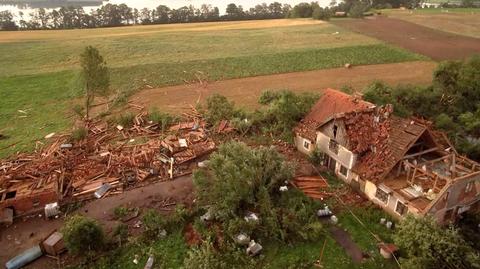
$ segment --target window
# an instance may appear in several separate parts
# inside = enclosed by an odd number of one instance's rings
[[[473,181],[469,181],[471,182],[468,182],[465,188],[465,193],[470,193],[468,192],[472,191],[474,183],[473,185]]]
[[[376,198],[386,204],[388,203],[389,195],[387,192],[379,188],[377,188],[375,196]]]
[[[309,150],[310,148],[310,144],[311,144],[308,140],[304,140],[304,144],[303,145],[305,149]]]
[[[403,203],[401,201],[397,201],[396,208],[395,207],[395,212],[399,214],[400,215],[404,216],[408,211],[408,207]]]
[[[344,176],[344,177],[348,177],[348,170],[345,166],[341,165],[340,168],[340,174]]]
[[[329,150],[334,153],[337,154],[338,154],[339,149],[339,145],[338,144],[335,140],[331,139],[330,138],[329,146]]]
[[[335,125],[333,127],[333,135],[336,140],[337,135],[338,127],[339,126]]]
[[[8,200],[6,199],[11,199],[15,198],[16,194],[16,191],[10,191],[12,192],[7,192],[6,195],[5,199]]]

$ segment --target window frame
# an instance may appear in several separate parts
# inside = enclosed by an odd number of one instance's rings
[[[389,193],[386,191],[378,187],[377,188],[375,194],[375,198],[379,201],[385,204],[386,205],[388,204],[390,197],[390,193]],[[378,196],[379,191],[383,192],[384,194],[385,192],[386,197],[386,201],[384,201],[379,197]]]
[[[339,146],[340,146],[338,142],[333,139],[330,139],[329,144],[329,151],[335,154],[336,155],[338,155],[339,151]]]
[[[409,210],[407,205],[403,202],[399,200],[397,200],[395,208],[395,213],[396,213],[401,216],[403,216],[407,214]],[[405,211],[402,213],[398,212],[398,207],[400,203],[404,208]]]
[[[307,150],[310,150],[310,147],[312,143],[308,140],[306,139],[304,139],[303,144],[303,148]],[[306,148],[307,143],[308,145]]]
[[[348,168],[344,166],[341,164],[340,165],[339,174],[345,177],[346,179],[348,176],[349,172]],[[344,168],[346,173],[344,175],[342,172],[342,168]]]

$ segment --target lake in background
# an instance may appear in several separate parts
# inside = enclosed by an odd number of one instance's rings
[[[246,10],[258,4],[265,2],[268,4],[276,1],[246,0],[111,0],[109,1],[103,1],[103,4],[111,3],[114,4],[120,4],[124,3],[133,8],[141,9],[146,7],[152,9],[160,5],[165,5],[171,8],[178,8],[184,6],[192,5],[199,8],[202,4],[209,4],[219,8],[221,15],[225,13],[226,6],[230,3],[234,3],[238,5],[242,5]],[[57,8],[70,5],[81,6],[88,12],[102,5],[102,1],[90,0],[51,0],[53,1],[43,0],[21,1],[30,3],[26,4],[21,4],[13,5],[9,3],[16,2],[13,0],[0,0],[0,11],[9,10],[16,15],[18,15],[19,10],[26,15],[38,8],[44,8],[48,9]],[[307,2],[304,0],[284,0],[286,1],[277,0],[278,2],[292,5],[293,6],[302,2]],[[321,0],[317,2],[322,6],[327,6],[330,2],[330,0]]]

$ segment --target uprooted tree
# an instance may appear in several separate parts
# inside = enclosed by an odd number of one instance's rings
[[[106,62],[99,52],[97,48],[91,46],[87,46],[82,54],[80,59],[82,70],[82,77],[85,89],[85,102],[86,116],[87,120],[89,119],[91,106],[92,107],[95,96],[106,96],[108,93],[110,82],[109,77],[109,73],[108,68]]]
[[[213,214],[215,220],[222,224],[224,233],[231,239],[239,233],[246,233],[254,237],[280,241],[307,240],[318,238],[323,230],[321,225],[317,222],[315,211],[320,206],[307,198],[295,188],[282,192],[279,187],[288,185],[288,181],[292,179],[294,171],[292,165],[286,162],[283,156],[273,148],[263,148],[253,149],[242,143],[230,142],[219,147],[218,151],[211,155],[207,169],[198,170],[194,174],[194,183],[199,203],[204,206],[208,206]],[[259,220],[251,222],[243,219],[248,212],[253,212],[259,215]]]

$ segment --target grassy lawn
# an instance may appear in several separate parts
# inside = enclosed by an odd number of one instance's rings
[[[115,250],[97,261],[95,268],[129,269],[142,268],[146,261],[150,252],[154,252],[156,268],[181,268],[184,259],[188,251],[188,247],[185,243],[183,236],[179,231],[151,244],[133,243],[125,247]],[[348,231],[360,248],[371,256],[368,260],[360,264],[353,263],[351,259],[329,234],[326,235],[326,244],[322,260],[323,268],[340,269],[349,269],[354,268],[365,269],[388,268],[398,268],[393,261],[385,261],[378,252],[375,241],[369,233],[363,228],[358,223],[347,211],[339,215],[339,225]],[[321,239],[316,242],[302,242],[291,245],[281,244],[273,242],[263,242],[264,250],[262,256],[256,259],[260,260],[258,267],[267,269],[288,268],[294,269],[301,268],[316,268],[312,266],[319,258],[325,239]],[[392,231],[379,224],[377,219],[385,214],[378,208],[353,208],[356,215],[368,226],[370,230],[377,234],[383,239],[389,239]],[[139,255],[139,264],[135,265],[132,261],[135,255]],[[83,267],[75,267],[80,269]]]
[[[97,261],[94,268],[103,269],[134,269],[143,268],[150,254],[153,253],[154,257],[154,268],[181,268],[189,247],[184,242],[183,234],[178,232],[170,235],[165,238],[157,241],[152,244],[134,243],[129,244],[127,247],[118,248],[109,255],[104,256]],[[92,268],[87,266],[88,267],[77,266],[70,269],[81,269]],[[136,255],[140,256],[138,257],[139,264],[134,264],[133,261]]]
[[[435,29],[452,33],[462,35],[478,38],[480,38],[480,8],[425,8],[427,9],[407,10],[383,10],[381,11],[391,17],[397,18]]]
[[[74,120],[71,110],[72,102],[82,92],[79,77],[79,55],[86,45],[98,46],[111,68],[111,82],[113,90],[129,94],[141,88],[183,84],[187,81],[197,81],[198,77],[209,80],[217,80],[252,76],[340,67],[347,63],[359,65],[401,62],[425,59],[421,56],[383,44],[377,40],[351,32],[327,23],[310,20],[274,20],[266,21],[144,26],[84,30],[0,32],[0,62],[9,64],[0,65],[0,133],[9,137],[0,141],[0,158],[19,151],[32,150],[37,140],[41,140],[47,133],[64,131]]]

